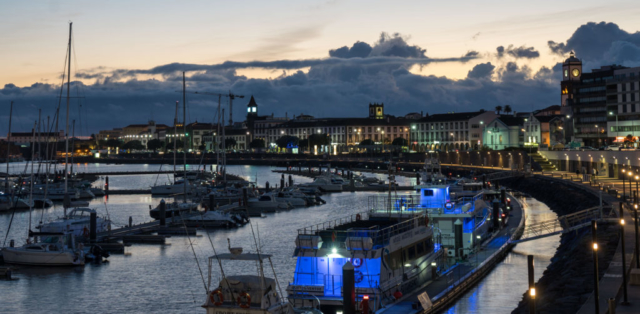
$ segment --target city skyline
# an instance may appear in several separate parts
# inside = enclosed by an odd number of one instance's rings
[[[11,43],[0,55],[6,62],[0,74],[0,106],[7,109],[10,99],[19,104],[15,112],[16,127],[31,125],[39,107],[45,116],[53,114],[66,45],[67,19],[74,22],[73,80],[81,80],[82,108],[75,103],[71,113],[86,124],[82,133],[94,133],[101,129],[154,120],[167,123],[173,120],[172,107],[178,96],[180,70],[186,70],[189,90],[222,92],[231,89],[235,93],[255,96],[262,114],[291,115],[303,113],[318,116],[358,116],[370,102],[385,102],[388,114],[401,115],[410,112],[440,113],[450,111],[463,112],[509,105],[516,111],[528,111],[559,104],[559,63],[573,50],[583,60],[585,71],[612,63],[634,66],[639,65],[640,23],[632,19],[640,8],[629,1],[603,7],[594,2],[583,2],[579,8],[569,4],[528,4],[518,8],[497,3],[459,5],[456,23],[449,23],[442,12],[453,9],[453,4],[426,5],[409,1],[393,7],[377,3],[358,7],[358,2],[330,1],[312,5],[281,2],[268,5],[257,3],[248,7],[239,4],[224,8],[228,14],[218,14],[213,3],[192,2],[188,6],[163,1],[151,8],[143,2],[130,5],[124,12],[117,12],[118,4],[105,7],[95,4],[51,3],[47,5],[7,4],[2,17],[3,41]],[[207,97],[193,96],[188,98],[190,122],[201,116],[205,123],[214,120],[209,111],[216,101]],[[235,102],[234,121],[243,120],[245,100]],[[34,22],[25,25],[14,18],[26,12]],[[0,126],[5,128],[8,113],[5,109]],[[293,6],[294,10],[277,10],[285,6]],[[405,19],[393,15],[403,11]]]

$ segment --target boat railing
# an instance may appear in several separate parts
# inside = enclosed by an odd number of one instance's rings
[[[300,229],[298,229],[298,235],[315,235],[318,231],[322,231],[332,229],[334,229],[339,226],[354,222],[361,219],[368,219],[368,213],[359,213],[357,214],[353,214],[349,216],[336,219],[332,221],[325,222],[314,225]]]
[[[393,196],[389,198],[388,196],[369,196],[368,204],[370,213],[392,213],[396,214],[411,213],[413,214],[425,212],[436,214],[461,214],[467,212],[462,210],[462,206],[466,204],[471,204],[470,210],[474,210],[476,201],[483,198],[481,193],[474,196],[466,196],[457,198],[451,202],[433,201],[421,201],[420,195],[413,195]]]
[[[406,232],[423,225],[424,218],[424,214],[412,215],[413,218],[405,220],[396,224],[381,229],[377,229],[378,226],[373,226],[366,228],[352,228],[341,230],[335,228],[360,220],[368,219],[367,213],[361,213],[331,221],[297,230],[299,235],[318,235],[332,238],[331,245],[335,246],[336,243],[341,248],[346,247],[345,241],[348,237],[355,238],[371,238],[374,246],[379,245],[384,245],[389,244],[390,239],[395,236]]]

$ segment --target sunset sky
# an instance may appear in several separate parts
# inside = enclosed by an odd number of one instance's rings
[[[86,131],[146,122],[150,117],[169,123],[173,117],[158,112],[165,105],[176,101],[174,92],[181,85],[171,83],[181,71],[177,68],[168,72],[147,70],[173,63],[194,65],[189,84],[192,89],[219,91],[231,89],[239,93],[254,94],[264,114],[273,112],[277,115],[305,112],[319,116],[362,116],[360,109],[373,101],[383,101],[390,106],[388,113],[401,115],[410,111],[443,112],[446,105],[455,111],[465,111],[507,104],[521,110],[557,104],[559,77],[539,70],[551,69],[573,49],[589,68],[615,61],[631,66],[640,64],[627,49],[616,55],[614,39],[608,40],[607,31],[619,32],[599,22],[614,23],[632,50],[640,46],[640,3],[636,1],[539,1],[525,2],[501,1],[151,1],[21,1],[0,3],[0,85],[0,107],[6,109],[10,100],[23,103],[18,113],[28,126],[38,107],[51,114],[65,59],[69,21],[73,22],[75,55],[72,61],[73,72],[84,76],[71,77],[84,85],[86,119],[97,120]],[[326,64],[330,51],[359,42],[373,47],[369,55],[350,58],[334,54],[340,65]],[[106,110],[140,113],[119,123],[102,121]],[[503,84],[508,73],[519,73],[523,85],[504,90]],[[603,34],[603,40],[591,36],[580,37],[576,30],[592,21],[591,34]],[[256,65],[253,61],[303,61],[300,68],[289,66],[281,68],[278,62]],[[210,104],[211,100],[193,99],[193,117]],[[496,96],[529,87],[538,88],[517,98]],[[567,44],[564,50],[552,52],[548,41]],[[478,71],[490,66],[490,71],[474,78],[469,72],[479,65]],[[484,80],[473,91],[459,90],[480,78]],[[435,79],[450,96],[444,96],[431,90],[435,83]],[[521,103],[516,99],[530,99],[529,94],[545,93],[534,102]],[[492,100],[474,103],[488,87]],[[601,45],[602,59],[586,48],[593,45]],[[135,70],[125,76],[114,74],[116,70]],[[343,109],[345,104],[354,108],[342,111],[328,110],[332,106]],[[398,47],[417,55],[396,54]],[[220,66],[228,61],[240,62],[240,66]],[[4,126],[7,114],[3,111],[0,127]],[[497,53],[499,45],[505,48],[501,58]],[[323,110],[316,108],[324,102],[328,105]],[[374,69],[370,63],[386,65]],[[389,34],[381,41],[382,32]],[[104,93],[105,87],[114,94]]]

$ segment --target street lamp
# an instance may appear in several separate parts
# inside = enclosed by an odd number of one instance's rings
[[[620,218],[621,235],[622,257],[622,266],[623,288],[623,300],[622,305],[629,305],[628,298],[627,288],[626,267],[625,239],[624,230],[625,220]]]
[[[609,115],[615,115],[616,119],[616,140],[619,135],[618,119],[618,115],[613,113],[613,111],[611,111],[610,110]]]
[[[635,176],[636,188],[634,202],[634,204],[638,204],[638,182],[640,178],[638,175]]]
[[[597,251],[598,247],[597,240],[597,224],[596,220],[592,220],[591,228],[592,234],[593,253],[594,277],[594,292],[595,314],[599,314],[599,293],[598,258]]]
[[[626,171],[627,170],[623,169],[621,171],[622,173],[623,187],[623,191],[622,198],[624,202],[625,199],[625,193],[626,195],[625,186],[625,175]]]

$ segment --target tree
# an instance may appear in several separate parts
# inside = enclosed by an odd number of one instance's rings
[[[495,110],[497,113],[497,114],[501,114],[500,113],[503,109],[503,107],[501,106],[497,106],[496,105]]]
[[[121,140],[117,139],[108,139],[106,142],[107,147],[117,148],[122,147],[124,143]]]
[[[406,146],[408,145],[408,141],[405,139],[400,137],[393,139],[392,145],[399,146]]]
[[[326,134],[314,134],[310,135],[308,139],[309,141],[308,143],[312,146],[317,145],[321,146],[322,145],[331,145],[329,136],[325,133]]]
[[[165,145],[165,142],[158,139],[152,139],[147,142],[147,149],[155,151],[154,152],[154,153],[159,149],[163,149]]]
[[[145,146],[140,142],[142,141],[135,140],[125,143],[122,147],[123,149],[130,150],[141,150],[145,149]]]
[[[374,141],[370,139],[366,139],[362,141],[358,144],[362,146],[366,146],[375,145]]]
[[[282,136],[276,140],[276,144],[281,148],[290,148],[293,146],[297,146],[299,141],[298,137],[287,135],[283,135],[285,136]]]
[[[505,105],[504,110],[504,111],[506,114],[510,114],[512,111],[512,109],[510,105]]]
[[[183,140],[177,139],[176,143],[175,144],[176,150],[183,150],[184,148],[184,144]],[[174,141],[172,141],[167,144],[166,148],[169,149],[173,150],[174,146]]]
[[[252,140],[249,145],[250,148],[255,149],[260,149],[265,148],[266,145],[264,139],[260,139],[259,138]]]
[[[231,138],[226,138],[224,142],[225,146],[225,149],[229,149],[233,148],[237,145],[237,141],[235,139]],[[220,145],[220,148],[222,148],[222,142]]]

